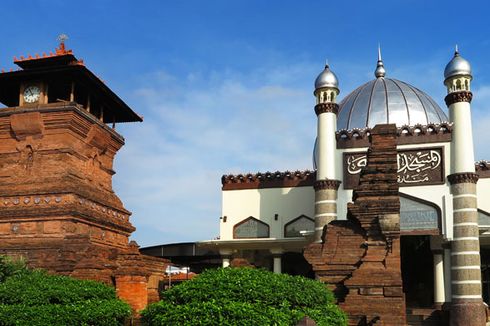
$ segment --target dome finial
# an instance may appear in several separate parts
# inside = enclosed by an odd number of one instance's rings
[[[328,68],[329,67],[328,58],[326,58],[325,61],[325,68]]]
[[[458,45],[456,43],[455,46],[455,55],[458,55],[459,53],[458,49]]]
[[[381,55],[381,48],[379,43],[378,46],[378,57],[377,66],[375,72],[375,77],[378,78],[384,77],[386,75],[386,71],[384,67]]]

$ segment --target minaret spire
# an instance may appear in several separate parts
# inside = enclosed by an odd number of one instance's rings
[[[383,64],[381,53],[381,48],[379,43],[378,46],[378,57],[377,66],[375,72],[375,77],[378,78],[384,77],[386,75],[386,71]]]

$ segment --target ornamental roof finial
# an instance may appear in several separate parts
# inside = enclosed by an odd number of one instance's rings
[[[386,75],[386,71],[384,67],[381,55],[381,51],[380,44],[378,44],[378,57],[377,66],[375,72],[375,77],[378,78],[384,77]]]
[[[57,38],[57,39],[60,43],[59,47],[56,52],[57,52],[57,54],[66,54],[65,41],[69,39],[69,38],[66,34],[62,33]]]

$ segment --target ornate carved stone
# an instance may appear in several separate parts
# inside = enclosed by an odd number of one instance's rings
[[[319,115],[323,113],[333,113],[337,115],[338,114],[339,106],[337,103],[320,103],[315,106],[315,111],[316,115]]]
[[[479,178],[478,174],[470,172],[466,172],[468,173],[457,173],[449,175],[447,177],[451,185],[462,183],[472,183],[476,184]]]
[[[342,182],[338,180],[326,179],[324,180],[319,180],[315,181],[314,186],[315,191],[328,189],[337,190]]]
[[[452,104],[460,102],[469,102],[469,104],[472,100],[473,95],[472,92],[468,91],[461,91],[457,92],[449,93],[445,98],[445,102],[448,107]]]

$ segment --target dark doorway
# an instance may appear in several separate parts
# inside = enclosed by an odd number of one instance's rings
[[[403,284],[403,289],[406,296],[406,307],[430,308],[433,304],[433,291],[434,287],[433,264],[433,256],[430,247],[430,236],[427,235],[401,236],[401,264]]]
[[[287,252],[282,255],[282,273],[286,273],[290,275],[298,275],[310,278],[314,278],[315,276],[313,271],[311,265],[307,262],[302,253],[292,252]]]
[[[481,262],[481,266],[482,276],[481,274],[482,282],[482,289],[483,301],[489,304],[490,300],[490,248],[486,246],[484,247],[480,247]]]

